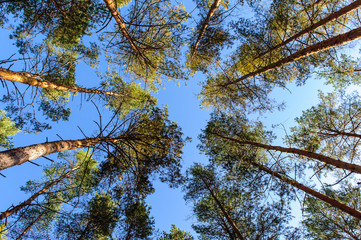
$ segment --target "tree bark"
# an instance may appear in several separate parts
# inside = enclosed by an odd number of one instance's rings
[[[48,191],[51,187],[56,185],[71,173],[77,169],[79,168],[77,167],[75,167],[59,177],[55,180],[49,183],[43,188],[34,194],[29,198],[25,201],[0,214],[0,221],[8,217],[17,212],[23,208],[27,206],[38,197]]]
[[[146,63],[150,64],[149,60],[147,58],[142,52],[135,43],[130,35],[128,30],[126,26],[124,21],[120,15],[119,11],[118,11],[116,6],[113,0],[104,0],[105,3],[108,9],[113,17],[117,23],[119,28],[123,35],[126,39],[138,57],[142,58]]]
[[[320,20],[317,22],[308,27],[292,36],[281,43],[271,48],[267,51],[261,54],[257,57],[253,60],[255,60],[264,56],[267,54],[272,52],[278,49],[296,39],[308,33],[313,30],[317,29],[319,27],[324,25],[329,22],[338,18],[346,14],[351,11],[355,10],[361,6],[361,0],[356,0],[356,1],[331,14],[325,18]]]
[[[235,224],[226,210],[218,199],[213,191],[208,184],[201,175],[199,175],[201,179],[210,193],[213,198],[220,209],[226,218],[228,222],[232,227],[236,234],[239,239],[243,240],[246,238],[244,238],[239,230]]]
[[[349,137],[360,138],[361,140],[361,134],[354,133],[350,132],[346,132],[342,131],[334,130],[330,128],[326,129],[325,127],[325,129],[321,129],[321,131],[317,134],[328,136],[345,136]],[[328,133],[326,132],[322,132],[322,130],[332,132],[333,134]]]
[[[45,213],[40,213],[42,214],[38,214],[40,215],[28,225],[25,229],[16,239],[17,240],[19,240],[23,238],[24,236],[37,221],[39,221],[39,220],[43,215]]]
[[[86,147],[94,145],[105,142],[117,142],[127,137],[122,136],[114,138],[108,137],[100,137],[83,139],[73,140],[66,140],[49,142],[22,147],[12,149],[0,152],[0,171],[13,166],[19,165],[31,160],[54,153],[63,151]]]
[[[279,179],[315,197],[319,199],[344,212],[345,212],[354,217],[361,220],[361,212],[342,203],[334,199],[329,197],[326,195],[316,191],[294,180],[280,174],[254,162],[251,162],[251,164],[257,167],[261,170],[266,172]]]
[[[227,225],[227,223],[224,219],[222,215],[217,215],[221,222],[220,224],[224,227],[222,227],[229,236],[229,239],[232,240],[236,240],[236,239],[233,232],[231,231]]]
[[[195,42],[194,48],[191,55],[191,57],[192,59],[197,50],[199,44],[208,26],[211,19],[214,14],[215,11],[219,8],[221,1],[222,0],[215,0],[211,6],[206,18],[203,22],[202,26],[199,32],[196,43]]]
[[[262,148],[264,149],[282,152],[287,153],[291,153],[296,154],[310,158],[316,159],[330,165],[353,172],[360,173],[361,175],[361,166],[356,164],[349,163],[329,157],[324,155],[309,151],[293,148],[289,148],[283,147],[264,144],[255,142],[247,141],[243,141],[233,138],[224,136],[214,133],[213,134],[221,138],[236,142],[242,145],[249,145]]]
[[[84,88],[73,86],[69,86],[50,82],[41,80],[38,78],[40,77],[33,74],[24,72],[17,72],[2,68],[0,68],[0,78],[6,80],[10,81],[17,82],[33,86],[40,87],[46,89],[51,89],[63,91],[68,91],[84,93],[97,94],[101,94],[113,96],[121,96],[121,95],[115,92],[97,90]]]
[[[233,81],[218,85],[221,87],[226,87],[230,85],[236,84],[250,77],[253,77],[267,72],[275,68],[280,67],[296,60],[321,51],[340,45],[348,43],[361,37],[361,26],[348,32],[331,38],[320,42],[299,51],[274,63],[270,64],[255,71],[247,74]]]

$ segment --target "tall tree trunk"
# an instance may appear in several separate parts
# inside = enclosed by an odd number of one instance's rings
[[[287,153],[291,153],[296,154],[310,158],[316,159],[330,165],[347,170],[361,174],[361,166],[356,164],[349,163],[329,157],[328,157],[324,155],[309,151],[293,148],[289,148],[283,147],[264,144],[255,142],[247,141],[243,141],[233,138],[224,136],[214,133],[213,134],[221,138],[236,142],[240,144],[241,145],[249,145],[262,148],[264,149],[277,151]]]
[[[114,138],[108,137],[100,137],[83,139],[73,140],[65,140],[49,142],[22,147],[12,149],[0,152],[0,170],[1,170],[17,165],[19,165],[25,162],[36,159],[40,157],[48,155],[54,153],[63,151],[86,147],[106,142],[116,142],[126,138],[126,136],[123,136]]]
[[[296,60],[321,51],[340,45],[348,43],[361,37],[361,27],[360,27],[343,34],[342,34],[320,42],[299,51],[274,63],[270,64],[255,71],[247,74],[233,81],[218,85],[221,87],[226,87],[230,85],[236,84],[250,77],[253,77],[267,72],[275,68],[280,67]]]
[[[0,221],[8,217],[17,212],[23,208],[27,206],[38,197],[48,191],[51,187],[56,185],[65,178],[71,173],[77,169],[79,168],[77,167],[75,167],[64,174],[60,176],[60,177],[44,186],[43,188],[34,194],[29,198],[25,201],[0,214]]]
[[[39,77],[33,74],[24,72],[17,72],[2,68],[0,68],[0,78],[5,80],[27,84],[33,86],[40,87],[46,89],[53,89],[63,91],[69,91],[82,93],[101,94],[113,96],[121,96],[121,95],[115,92],[97,90],[84,88],[73,86],[69,86],[51,82],[40,80]]]
[[[24,236],[36,222],[40,220],[40,218],[44,215],[44,211],[43,213],[39,214],[39,216],[28,225],[24,230],[16,239],[17,240],[19,240],[23,238]]]
[[[199,45],[202,38],[208,26],[211,19],[214,14],[215,11],[219,8],[221,1],[222,0],[215,0],[211,6],[207,15],[206,19],[204,19],[203,23],[198,35],[197,40],[194,46],[191,56],[192,59],[197,50],[198,46]]]
[[[226,218],[228,222],[232,227],[236,234],[239,239],[243,240],[246,238],[244,238],[239,230],[233,221],[228,213],[219,200],[216,196],[215,194],[206,181],[201,175],[199,175],[201,179],[210,193],[213,198],[220,209]]]
[[[338,201],[312,189],[294,180],[280,174],[254,162],[251,162],[251,164],[257,167],[261,170],[268,173],[277,178],[301,190],[315,197],[316,198],[321,200],[342,211],[347,213],[356,218],[361,220],[361,212],[342,203]]]
[[[361,140],[361,134],[359,134],[352,132],[347,132],[336,130],[334,130],[330,128],[328,129],[323,130],[326,131],[332,132],[332,135],[331,133],[323,132],[322,131],[318,132],[318,134],[328,136],[344,136],[349,137],[360,138]]]
[[[267,51],[261,54],[257,57],[254,60],[262,57],[267,54],[272,52],[284,46],[294,40],[308,33],[313,30],[317,29],[318,27],[322,26],[331,21],[336,19],[348,13],[349,12],[354,10],[360,7],[361,3],[361,0],[356,0],[356,1],[331,14],[325,18],[320,20],[317,22],[308,27],[292,36],[281,43],[271,48]]]
[[[234,232],[231,231],[227,225],[227,223],[223,217],[224,216],[219,215],[221,216],[217,215],[217,218],[218,216],[221,222],[220,224],[225,231],[229,235],[229,239],[232,240],[236,240],[235,235],[234,237]]]
[[[119,28],[126,39],[137,56],[144,60],[146,64],[151,64],[149,60],[138,47],[135,43],[130,35],[128,30],[126,26],[124,21],[120,15],[119,11],[118,11],[116,6],[113,0],[104,0],[105,3],[108,9],[113,17],[117,23]]]

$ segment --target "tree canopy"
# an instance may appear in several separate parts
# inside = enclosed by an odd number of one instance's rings
[[[161,239],[165,240],[222,239],[361,239],[361,215],[359,183],[361,171],[360,145],[361,137],[360,63],[359,42],[361,35],[360,0],[246,0],[197,0],[186,2],[167,0],[0,0],[0,22],[3,50],[0,56],[0,77],[2,93],[0,104],[0,184],[9,184],[6,175],[16,171],[25,176],[30,163],[43,168],[42,175],[32,180],[31,172],[21,188],[23,198],[1,208],[0,215],[0,239]],[[159,226],[148,198],[153,194],[158,197],[157,186],[162,183],[181,192],[191,210],[192,228],[170,222],[168,227]],[[197,132],[183,133],[181,124],[195,126],[200,114],[189,111],[178,114],[167,104],[173,102],[176,94],[159,103],[159,93],[168,92],[169,80],[181,87],[200,85],[196,93],[200,110],[209,113],[208,122]],[[312,106],[305,106],[306,99],[297,99],[290,93],[296,89],[304,91],[304,98],[315,99],[303,85],[314,87],[320,82],[328,86],[318,90],[318,100],[312,100]],[[200,154],[185,158],[189,133],[196,143]],[[189,99],[182,95],[175,105],[186,107]],[[299,101],[295,109],[289,109],[288,102]],[[286,112],[288,120],[297,116],[293,122],[280,118]],[[276,125],[267,118],[277,116]],[[159,201],[168,197],[159,195]]]

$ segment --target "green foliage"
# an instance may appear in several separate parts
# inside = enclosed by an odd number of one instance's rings
[[[101,83],[104,89],[105,90],[115,92],[120,94],[120,96],[115,96],[107,100],[107,106],[115,111],[119,111],[118,114],[120,118],[124,117],[133,110],[138,109],[145,109],[156,104],[157,103],[157,99],[150,95],[149,90],[141,88],[140,84],[134,83],[125,83],[121,77],[119,76],[117,72],[113,71],[112,73],[107,73],[105,77],[105,81]]]
[[[12,118],[15,124],[16,128],[20,129],[25,133],[33,133],[31,132],[38,133],[46,129],[50,129],[52,127],[47,123],[39,122],[36,118],[36,117],[34,113],[26,110],[22,105],[16,103],[18,99],[16,94],[17,93],[13,92],[11,94],[2,96],[4,97],[0,101],[8,104],[5,108],[7,115]]]
[[[10,118],[6,117],[6,112],[2,110],[0,110],[0,147],[3,148],[7,149],[12,147],[11,138],[12,140],[11,136],[13,136],[17,134],[20,130]]]
[[[304,213],[304,219],[301,223],[307,228],[307,237],[310,239],[328,239],[357,239],[361,237],[360,224],[360,220],[354,218],[340,211],[317,199],[308,196],[305,200],[303,209]],[[350,184],[344,184],[339,190],[325,189],[325,194],[334,198],[339,201],[344,203],[353,208],[360,209],[361,192],[358,186],[353,186]]]
[[[78,198],[85,195],[90,194],[94,191],[94,187],[98,184],[95,178],[95,174],[97,171],[97,162],[87,153],[83,151],[79,151],[73,155],[66,153],[61,154],[60,158],[68,160],[67,162],[59,163],[55,163],[45,168],[43,172],[43,176],[42,180],[33,180],[29,181],[21,189],[22,191],[33,194],[42,189],[48,184],[52,183],[70,169],[78,168],[61,181],[51,186],[50,189],[36,199],[36,204],[32,203],[19,211],[12,220],[18,223],[9,229],[8,237],[16,238],[29,226],[33,231],[28,231],[25,236],[32,238],[50,238],[53,233],[55,223],[62,218],[62,214],[65,208],[72,205],[72,201],[77,204]]]
[[[97,193],[86,203],[83,203],[82,209],[83,211],[79,213],[70,213],[67,218],[61,218],[56,222],[57,239],[107,239],[111,236],[114,229],[118,220],[118,203],[114,202],[109,194]]]
[[[351,85],[360,85],[361,81],[360,69],[359,64],[359,60],[345,54],[341,54],[339,58],[333,59],[325,64],[325,67],[318,72],[317,73],[318,77],[326,80],[326,83],[332,85],[336,89],[341,91],[344,90]]]
[[[302,86],[315,70],[319,71],[337,56],[330,50],[321,51],[286,64],[282,63],[277,67],[271,65],[318,42],[348,31],[347,25],[354,21],[356,15],[350,14],[341,19],[339,23],[334,21],[315,31],[306,34],[291,43],[267,54],[271,48],[281,43],[298,32],[310,25],[310,17],[314,21],[321,19],[338,9],[339,5],[345,4],[349,2],[330,1],[314,4],[309,1],[299,3],[295,1],[273,1],[269,9],[265,9],[256,3],[250,5],[255,8],[256,14],[253,19],[247,18],[242,18],[238,21],[233,21],[231,25],[236,32],[235,36],[241,43],[237,50],[233,52],[231,56],[224,61],[219,70],[209,76],[203,84],[201,95],[203,106],[226,112],[249,110],[265,112],[280,106],[269,96],[273,89],[277,87],[285,88],[290,81]],[[258,73],[253,76],[241,81],[236,80],[249,73]],[[271,66],[267,72],[256,72],[266,66]]]
[[[4,240],[8,239],[6,237],[7,232],[6,227],[6,223],[1,223],[0,226],[0,240]]]
[[[255,154],[261,161],[266,161],[266,158],[262,150],[254,151],[254,148],[247,146],[242,146],[226,139],[222,139],[219,135],[223,136],[236,138],[241,141],[249,141],[263,143],[267,143],[273,140],[272,133],[263,129],[263,124],[260,122],[250,122],[245,116],[241,115],[228,116],[224,114],[213,114],[210,120],[200,136],[202,143],[199,147],[202,152],[204,152],[211,157],[212,161],[217,162],[222,162],[231,156],[238,156],[242,160],[240,153],[241,153],[245,150]]]
[[[124,187],[121,192],[135,193],[139,196],[146,196],[154,191],[151,181],[152,177],[159,176],[160,180],[168,183],[172,187],[178,186],[183,180],[180,172],[181,168],[180,162],[183,147],[185,143],[181,130],[175,123],[168,120],[168,114],[166,109],[162,109],[154,108],[153,110],[135,111],[133,117],[127,116],[133,121],[130,128],[126,132],[128,136],[124,141],[117,142],[114,150],[109,152],[106,161],[101,163],[101,167],[100,178],[105,178]]]
[[[163,232],[162,237],[161,235],[160,240],[192,240],[194,239],[192,235],[188,232],[182,230],[178,228],[174,225],[172,224],[171,228],[170,233]]]
[[[282,235],[288,239],[296,239],[295,231],[286,225],[291,218],[289,207],[290,196],[288,192],[283,189],[272,185],[273,193],[273,200],[267,199],[267,193],[265,193],[269,179],[253,170],[242,167],[239,164],[233,163],[232,169],[223,169],[214,165],[206,167],[195,165],[189,170],[188,174],[189,179],[185,188],[186,192],[185,199],[194,203],[193,211],[197,218],[198,223],[193,225],[194,230],[200,234],[200,239],[238,239],[237,235],[234,229],[231,225],[210,191],[212,191],[244,238],[255,239],[282,239]]]
[[[47,40],[62,48],[69,49],[80,43],[81,39],[84,35],[89,35],[92,28],[94,28],[97,22],[105,17],[103,5],[91,0],[81,0],[76,2],[67,0],[41,1],[31,0],[33,1],[11,1],[6,3],[4,9],[7,14],[11,14],[15,19],[19,19],[22,22],[16,28],[13,35],[18,41],[18,46],[22,45],[25,38],[30,38],[39,33],[44,34]]]
[[[213,27],[208,27],[205,32],[193,56],[191,55],[194,50],[193,44],[188,55],[188,60],[186,63],[187,67],[193,71],[191,72],[201,71],[207,74],[212,68],[212,63],[214,65],[220,61],[221,50],[225,47],[231,45],[232,43],[230,34],[226,31],[220,26]],[[196,30],[191,38],[197,39],[198,32]],[[202,26],[200,25],[195,29],[198,29]]]
[[[161,79],[185,79],[186,75],[183,70],[181,62],[181,49],[184,43],[182,34],[185,30],[184,22],[188,19],[188,15],[185,11],[183,6],[173,6],[169,0],[154,0],[150,1],[142,1],[142,4],[138,3],[134,3],[129,6],[128,15],[128,19],[123,19],[127,24],[128,31],[132,39],[140,51],[141,55],[137,54],[132,48],[127,39],[122,34],[117,31],[113,33],[107,33],[102,36],[102,41],[108,42],[108,39],[112,39],[111,43],[106,46],[106,54],[109,62],[116,64],[116,67],[124,66],[125,71],[131,74],[132,78],[142,81],[145,87],[151,90],[157,90],[162,84]]]
[[[154,219],[150,215],[150,207],[143,202],[136,202],[128,203],[125,209],[125,222],[126,226],[125,227],[127,239],[147,239],[151,235],[154,228]]]
[[[301,117],[296,118],[298,126],[291,128],[292,134],[287,138],[287,142],[295,145],[300,148],[311,151],[316,151],[328,156],[348,162],[360,162],[358,145],[361,137],[359,133],[361,118],[361,101],[359,95],[355,93],[348,95],[341,93],[332,93],[326,94],[319,92],[320,103],[303,112]]]
[[[97,194],[89,203],[89,212],[87,218],[87,227],[94,231],[93,236],[94,239],[101,239],[99,238],[110,236],[115,225],[117,221],[117,204],[111,200],[111,196],[104,194]]]
[[[77,86],[78,65],[85,63],[91,67],[97,67],[99,59],[106,60],[107,66],[99,65],[107,72],[98,74],[102,79],[99,89],[114,92],[120,96],[101,95],[97,100],[115,115],[109,124],[98,123],[100,137],[118,138],[116,142],[105,142],[97,145],[97,157],[104,157],[103,161],[96,161],[89,152],[59,153],[60,161],[45,168],[43,179],[30,181],[21,190],[32,194],[55,182],[47,191],[0,226],[0,238],[17,239],[23,232],[26,239],[150,239],[155,227],[155,221],[146,202],[146,197],[155,192],[154,181],[156,177],[174,187],[184,184],[185,198],[193,204],[193,212],[197,219],[193,226],[201,239],[237,239],[237,230],[230,224],[227,214],[246,239],[302,239],[302,233],[288,225],[291,215],[290,203],[296,198],[291,187],[259,172],[251,163],[262,164],[282,173],[295,172],[295,177],[303,176],[303,169],[311,165],[292,161],[300,158],[290,154],[285,158],[270,151],[238,143],[229,138],[269,145],[275,137],[263,127],[262,121],[249,121],[245,114],[280,109],[284,106],[271,98],[271,93],[276,87],[285,88],[292,82],[302,86],[314,72],[334,86],[340,95],[320,93],[321,103],[302,113],[286,142],[303,149],[360,164],[359,151],[361,102],[357,94],[347,96],[341,91],[352,84],[359,85],[359,59],[331,50],[316,53],[235,83],[241,77],[259,70],[317,43],[360,26],[357,10],[325,25],[270,53],[268,51],[296,33],[350,3],[350,1],[325,0],[299,1],[290,0],[260,1],[234,1],[223,1],[211,18],[196,50],[195,43],[214,0],[195,0],[198,16],[185,25],[190,16],[182,5],[170,0],[114,0],[129,36],[120,30],[103,1],[95,0],[2,1],[0,5],[0,25],[10,30],[20,55],[0,61],[1,67],[11,69],[23,64],[21,74],[43,81],[68,86]],[[199,149],[209,157],[210,166],[195,165],[188,170],[187,179],[181,173],[181,155],[185,142],[180,127],[168,119],[167,109],[156,108],[157,100],[151,94],[163,86],[163,80],[184,80],[198,71],[207,75],[200,95],[202,106],[212,108],[215,112],[200,137],[201,142]],[[37,121],[35,114],[40,110],[47,119],[56,122],[69,119],[71,109],[67,106],[72,92],[35,88],[33,92],[16,86],[1,100],[7,104],[6,113],[0,110],[0,148],[11,148],[11,137],[21,130],[27,133],[49,129],[51,125]],[[306,196],[304,203],[305,218],[303,222],[308,238],[325,239],[360,238],[360,223],[317,200]],[[360,191],[353,185],[343,185],[339,188],[330,187],[324,190],[326,194],[359,210]],[[160,239],[192,240],[191,235],[173,225],[169,233],[163,232]],[[238,8],[247,11],[247,18],[239,18]],[[54,181],[71,169],[75,169],[60,182]],[[330,169],[326,167],[314,175],[319,177]],[[336,177],[344,177],[346,173],[338,171]],[[183,46],[189,44],[190,50],[184,50]],[[96,45],[102,41],[102,49]],[[192,24],[195,29],[188,33]],[[233,47],[232,52],[224,50]]]

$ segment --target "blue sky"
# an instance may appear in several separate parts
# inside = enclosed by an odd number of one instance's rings
[[[199,143],[197,138],[209,118],[210,110],[202,109],[197,95],[201,88],[200,84],[204,79],[203,75],[198,74],[186,82],[182,82],[179,87],[175,82],[167,82],[164,89],[155,94],[159,101],[159,105],[168,105],[169,113],[169,119],[176,122],[182,127],[184,135],[192,138],[192,142],[188,143],[184,149],[183,161],[184,171],[195,162],[205,163],[207,161],[205,156],[199,154],[197,147]],[[93,120],[98,121],[98,115],[92,103],[86,102],[83,95],[72,97],[70,106],[73,110],[69,121],[53,124],[53,128],[40,134],[18,134],[13,140],[16,147],[45,142],[47,138],[51,141],[60,140],[57,133],[64,139],[75,139],[84,138],[78,127],[90,136],[95,136],[97,128]],[[152,214],[155,219],[156,227],[162,231],[169,231],[172,223],[184,230],[193,232],[190,225],[196,221],[192,217],[191,205],[186,205],[180,189],[170,189],[164,184],[156,182],[156,193],[146,199],[152,208]],[[296,87],[292,84],[288,85],[291,93],[284,90],[276,89],[272,96],[279,101],[286,101],[286,111],[264,115],[261,119],[269,126],[282,123],[287,128],[294,125],[294,118],[301,115],[302,110],[307,109],[318,102],[317,95],[318,88],[326,91],[330,89],[323,85],[321,80],[311,79],[304,86]],[[18,188],[28,180],[39,178],[42,172],[42,168],[29,163],[2,171],[6,178],[0,177],[0,212],[5,210],[13,204],[15,205],[26,199],[30,195],[24,195]],[[8,57],[17,50],[8,39],[8,32],[0,29],[0,43],[3,47],[0,53],[0,60]],[[79,68],[78,73],[78,84],[85,86],[98,86],[100,79],[85,69]],[[40,159],[34,162],[41,164],[48,164],[48,160]],[[283,129],[276,128],[277,135],[282,136]],[[282,137],[279,137],[275,144],[282,144]],[[5,93],[6,89],[2,88],[1,93]],[[56,154],[50,157],[56,160]],[[106,116],[106,111],[99,106]],[[189,12],[192,8],[187,6]]]

